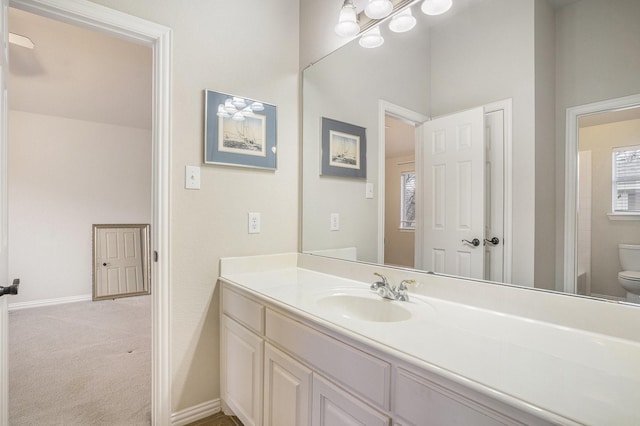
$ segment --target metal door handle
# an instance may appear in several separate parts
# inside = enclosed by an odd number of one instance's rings
[[[105,262],[101,265],[104,266],[105,266],[105,267],[110,265],[111,264]]]
[[[474,239],[470,241],[463,239],[462,242],[473,246],[476,247],[478,247],[480,244],[480,242],[478,238],[474,238]]]
[[[484,239],[485,244],[487,244],[487,243],[493,246],[495,246],[499,244],[500,242],[499,238],[494,236],[490,239]]]
[[[18,288],[20,283],[20,279],[16,278],[15,280],[14,278],[12,285],[6,287],[0,286],[0,296],[7,294],[12,295],[17,295],[18,293]]]

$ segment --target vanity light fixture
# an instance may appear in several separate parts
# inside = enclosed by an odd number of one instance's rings
[[[413,28],[416,24],[416,18],[413,16],[410,8],[406,8],[406,9],[394,16],[391,20],[389,24],[389,29],[394,32],[399,33],[407,32]]]
[[[342,37],[352,37],[356,35],[361,31],[357,19],[357,12],[352,0],[345,0],[340,11],[339,20],[338,24],[334,28],[336,34]]]
[[[446,12],[451,8],[452,4],[452,0],[426,0],[422,3],[421,8],[422,12],[428,15],[432,15],[433,16],[442,14]]]
[[[245,99],[238,97],[230,97],[225,100],[224,104],[219,104],[217,114],[218,117],[227,118],[231,118],[236,121],[244,121],[246,116],[252,116],[255,112],[264,110],[264,105],[259,102],[253,102],[249,105]]]
[[[372,19],[381,19],[386,17],[390,15],[393,10],[393,3],[389,0],[368,0],[366,5],[364,11],[367,16]]]
[[[361,37],[359,41],[360,46],[367,48],[375,48],[380,46],[384,43],[384,39],[381,34],[379,26],[375,26],[370,30],[363,35]]]

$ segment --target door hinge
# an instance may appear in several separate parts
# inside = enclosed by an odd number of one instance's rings
[[[154,262],[158,262],[158,252],[156,251],[154,251]]]

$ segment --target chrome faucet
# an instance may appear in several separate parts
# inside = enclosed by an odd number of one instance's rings
[[[390,300],[405,301],[409,301],[409,298],[407,286],[409,284],[415,284],[415,280],[404,280],[396,287],[392,286],[384,276],[378,273],[373,273],[381,279],[381,281],[377,281],[370,285],[370,289],[374,291],[384,298]]]

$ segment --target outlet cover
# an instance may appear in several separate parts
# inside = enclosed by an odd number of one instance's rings
[[[255,234],[260,233],[261,229],[261,222],[260,213],[258,212],[249,212],[248,215],[248,233],[251,234]]]

